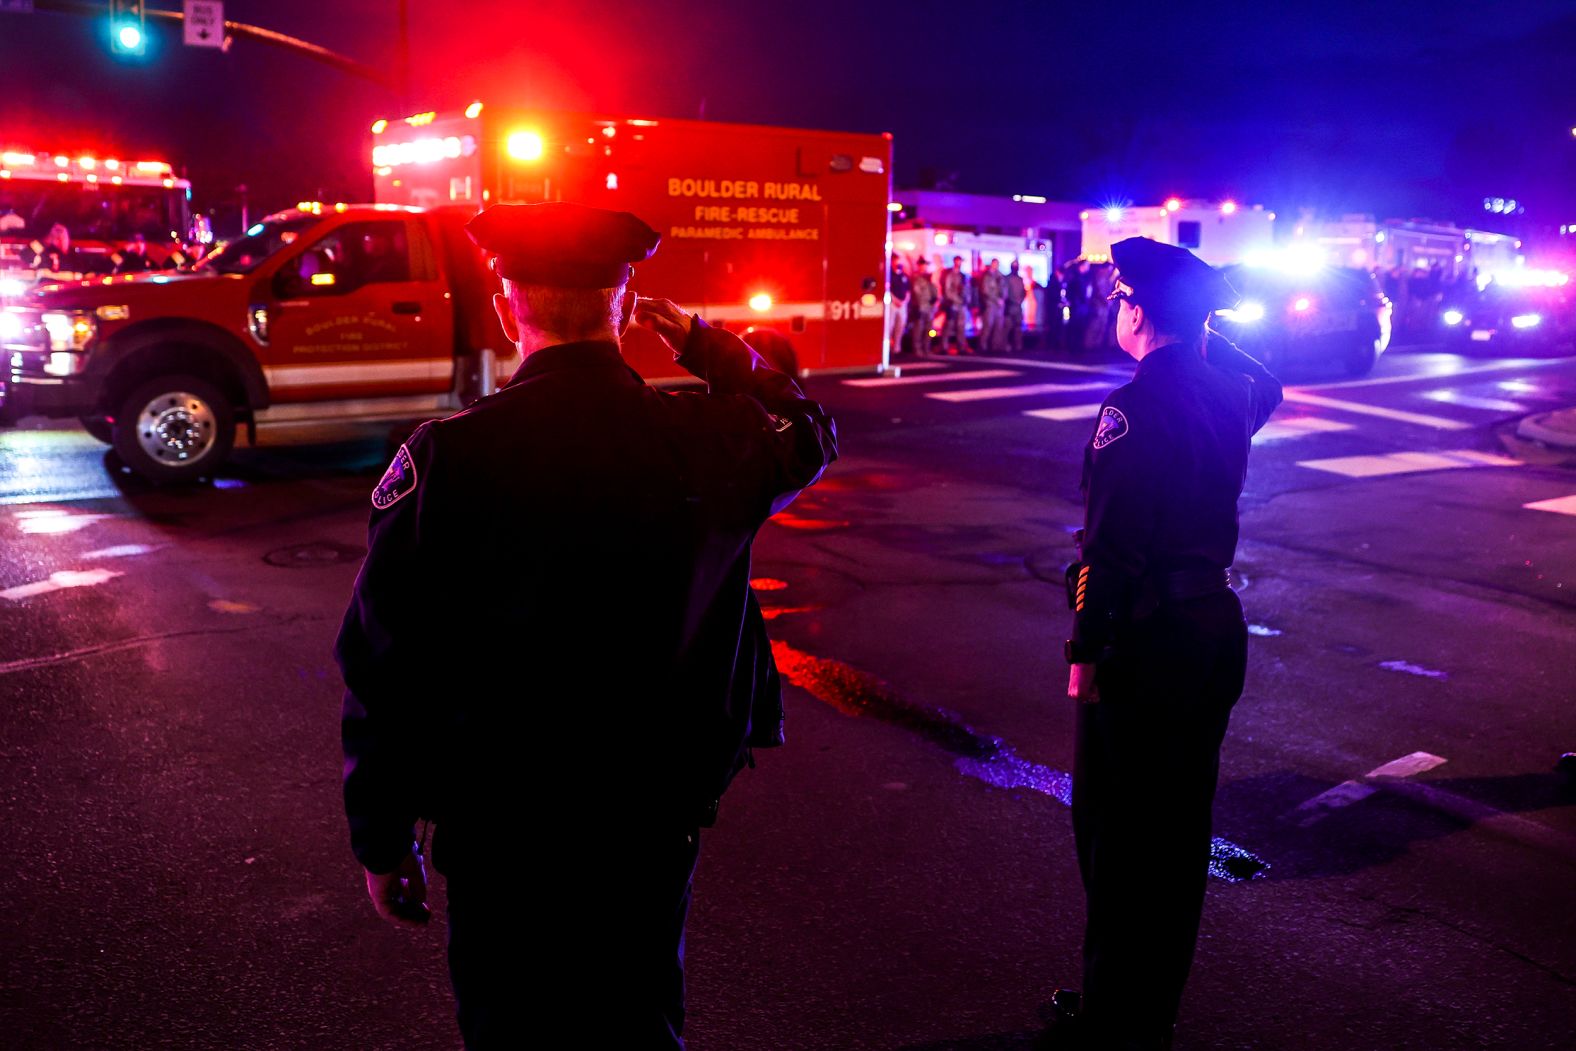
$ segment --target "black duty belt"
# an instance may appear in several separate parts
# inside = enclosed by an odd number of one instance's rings
[[[1207,569],[1178,571],[1155,575],[1148,580],[1148,590],[1159,603],[1179,603],[1231,590],[1229,580],[1229,569]]]

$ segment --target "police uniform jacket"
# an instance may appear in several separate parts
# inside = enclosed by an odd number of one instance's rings
[[[370,871],[389,871],[409,848],[416,818],[437,819],[436,863],[446,871],[489,844],[517,844],[547,830],[664,822],[675,828],[703,824],[753,743],[780,743],[781,711],[777,672],[749,583],[751,543],[760,525],[820,475],[836,454],[834,422],[788,376],[773,370],[737,337],[696,322],[678,362],[709,384],[709,392],[662,392],[643,383],[611,342],[560,345],[533,352],[503,389],[456,416],[421,426],[403,447],[374,494],[367,555],[335,648],[347,687],[343,705],[344,793],[354,852]]]
[[[1177,344],[1157,349],[1140,361],[1132,381],[1114,391],[1102,404],[1095,430],[1084,452],[1082,485],[1086,506],[1081,565],[1075,584],[1074,628],[1069,656],[1080,662],[1093,662],[1120,645],[1123,628],[1154,605],[1168,575],[1221,573],[1232,564],[1238,536],[1237,503],[1245,481],[1250,441],[1282,399],[1281,386],[1264,367],[1223,339],[1211,333],[1205,356],[1196,344]]]

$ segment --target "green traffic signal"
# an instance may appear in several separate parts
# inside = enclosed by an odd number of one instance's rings
[[[146,54],[147,37],[145,31],[144,0],[110,0],[110,39],[112,53],[140,57]]]

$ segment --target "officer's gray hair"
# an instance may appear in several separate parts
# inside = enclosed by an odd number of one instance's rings
[[[610,327],[616,335],[620,324],[624,285],[611,289],[582,289],[523,284],[505,281],[504,286],[514,316],[521,325],[554,334],[566,340],[582,339],[606,333]]]

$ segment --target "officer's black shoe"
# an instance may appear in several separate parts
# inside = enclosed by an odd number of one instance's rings
[[[1560,756],[1555,765],[1556,771],[1564,776],[1572,787],[1576,787],[1576,752],[1567,752]]]
[[[1092,1048],[1086,1019],[1082,1013],[1082,997],[1079,991],[1056,988],[1041,1015],[1047,1021],[1047,1026],[1034,1043],[1034,1051],[1081,1051]]]

